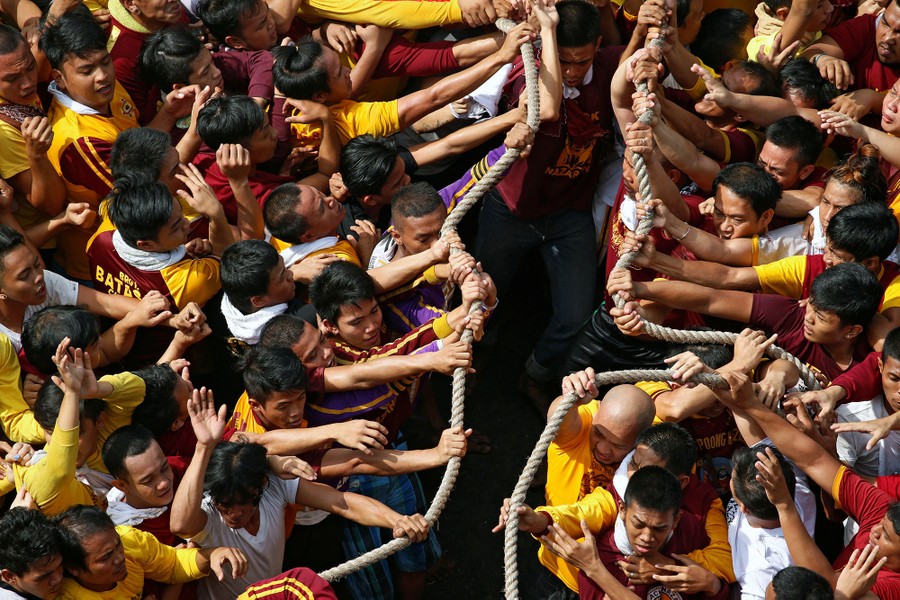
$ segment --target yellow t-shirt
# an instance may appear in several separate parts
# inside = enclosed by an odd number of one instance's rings
[[[138,530],[128,526],[117,526],[116,530],[120,537],[124,549],[127,574],[125,579],[117,583],[115,588],[104,592],[97,592],[86,589],[73,579],[67,577],[64,581],[61,592],[58,598],[64,600],[141,600],[145,579],[150,579],[166,583],[184,583],[202,578],[206,575],[198,569],[196,557],[199,549],[177,549],[161,543],[152,534]]]
[[[8,438],[14,442],[20,441],[32,444],[43,444],[45,440],[44,431],[34,418],[33,412],[22,396],[20,385],[21,375],[17,352],[6,335],[0,333],[0,425]]]
[[[85,464],[91,468],[104,473],[109,473],[102,460],[101,452],[103,445],[110,435],[118,429],[131,423],[131,417],[136,408],[144,399],[146,391],[146,385],[143,379],[129,372],[124,372],[119,374],[101,377],[100,381],[110,383],[113,387],[113,392],[104,399],[105,405],[102,414],[104,418],[102,425],[99,430],[97,448],[88,458]]]
[[[418,0],[394,0],[387,2],[380,0],[305,0],[298,14],[305,20],[309,18],[329,19],[353,23],[370,24],[395,29],[421,29],[458,23],[462,23],[462,13],[457,0],[441,0],[425,2]]]
[[[761,48],[765,53],[769,52],[775,38],[780,32],[780,29],[767,35],[757,36],[751,39],[747,46],[748,60],[756,62],[758,53]],[[793,57],[799,56],[803,51],[822,37],[823,33],[820,31],[814,34],[809,44],[804,45],[801,43]]]
[[[257,434],[262,434],[267,432],[266,428],[258,422],[253,413],[249,401],[247,392],[245,391],[238,400],[227,424],[227,428],[232,428],[237,432],[247,432]]]
[[[807,259],[806,255],[788,257],[768,264],[754,266],[760,282],[760,290],[767,294],[776,294],[790,298],[800,299],[802,292],[802,286],[806,272]]]
[[[400,131],[398,101],[378,102],[357,102],[350,100],[344,100],[330,107],[334,124],[342,145],[346,144],[352,139],[364,134],[369,134],[379,137],[385,137]],[[294,123],[291,127],[295,146],[318,147],[321,141],[322,130],[320,125]]]

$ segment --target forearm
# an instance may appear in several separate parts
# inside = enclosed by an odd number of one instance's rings
[[[308,17],[341,21],[358,24],[371,24],[394,29],[421,29],[463,22],[457,0],[427,2],[420,2],[416,0],[396,0],[389,2],[381,0],[356,0],[349,2],[338,0],[308,0],[302,3],[297,0],[273,0],[274,12],[286,16],[288,20],[301,11],[304,16]]]
[[[66,189],[65,184],[45,154],[38,157],[29,157],[29,163],[31,174],[31,189],[28,199],[32,206],[46,214],[55,215],[65,210],[66,200]]]
[[[39,248],[52,239],[53,239],[62,231],[68,228],[69,224],[65,220],[65,212],[45,221],[37,223],[27,228],[24,232],[26,236],[35,247]],[[10,225],[6,217],[8,213],[4,213],[0,218],[3,222],[3,224]],[[13,215],[9,215],[9,218],[13,220],[18,224]],[[17,226],[13,226],[14,229],[21,229]]]
[[[204,491],[204,477],[214,448],[198,443],[190,463],[177,489],[171,506],[170,529],[177,537],[189,538],[203,530],[206,525],[206,516],[201,507]]]
[[[690,90],[696,86],[699,76],[690,70],[694,64],[701,64],[701,60],[688,51],[680,42],[671,44],[671,50],[665,56],[665,62],[676,82],[685,90]]]
[[[726,290],[740,290],[755,291],[760,288],[758,275],[753,267],[731,267],[717,262],[695,261],[683,260],[663,254],[656,254],[651,267],[664,274],[676,279],[712,288]],[[688,238],[695,233],[700,233],[692,230]]]
[[[600,23],[601,37],[605,46],[617,46],[622,44],[622,35],[616,22],[616,16],[611,2],[609,2],[599,8],[600,16]]]
[[[247,179],[237,181],[229,180],[229,184],[234,194],[237,206],[237,227],[242,240],[254,239],[259,240],[264,238],[264,222],[263,215],[256,197],[251,188]],[[218,252],[214,251],[217,256],[221,256],[222,251],[229,244],[225,244]],[[213,225],[210,221],[210,241],[212,244],[212,235]],[[229,227],[228,232],[230,239],[232,233]]]
[[[810,536],[806,529],[794,503],[792,502],[786,505],[777,505],[780,523],[793,563],[798,566],[807,568],[825,577],[833,588],[837,580],[837,575],[827,559]]]
[[[649,178],[653,197],[661,200],[671,214],[682,220],[686,220],[690,218],[690,210],[684,200],[675,184],[663,168],[660,162],[655,157],[645,162],[647,163]]]
[[[139,300],[125,296],[109,294],[101,292],[79,285],[79,290],[77,299],[79,304],[85,304],[89,311],[100,316],[118,320],[122,319],[138,305]]]
[[[676,281],[656,281],[654,282],[634,282],[634,290],[637,298],[655,301],[673,308],[677,308],[717,317],[735,320],[745,323],[749,321],[752,308],[752,296],[744,292],[718,290],[691,283]]]
[[[794,42],[802,39],[807,30],[810,18],[814,16],[816,5],[816,0],[794,0],[790,6],[790,10],[781,29],[781,48],[786,48]]]
[[[654,399],[657,417],[664,421],[679,422],[696,414],[702,410],[712,405],[717,401],[715,395],[705,386],[699,385],[695,387],[680,387],[669,392],[663,392]]]
[[[552,28],[542,28],[540,34],[542,43],[541,60],[538,76],[540,107],[540,121],[545,122],[556,122],[559,118],[559,113],[562,100],[562,73],[559,59],[556,27]]]
[[[137,328],[131,326],[124,321],[120,321],[101,335],[99,343],[100,351],[100,360],[98,366],[105,366],[116,362],[122,359],[131,349],[134,343],[135,337],[137,332]]]
[[[448,156],[455,156],[472,149],[485,142],[491,138],[510,129],[519,119],[519,111],[513,110],[496,117],[464,127],[440,139],[415,146],[409,150],[420,167],[430,164]]]
[[[724,160],[726,149],[724,140],[721,132],[710,127],[700,118],[668,100],[661,100],[666,123],[685,138],[693,141],[700,150],[717,160]]]
[[[455,42],[452,47],[452,55],[462,69],[475,63],[501,48],[504,38],[504,34],[498,31],[493,33],[465,39]]]
[[[176,146],[176,150],[179,156],[179,162],[182,164],[188,164],[192,162],[196,156],[203,141],[196,132],[196,125],[193,121],[185,134]]]
[[[703,190],[710,191],[715,177],[721,169],[718,163],[699,151],[695,145],[661,121],[653,130],[654,139],[660,151],[675,167],[682,171]]]
[[[788,361],[783,359],[776,359],[776,360],[763,363],[760,366],[759,372],[762,376],[762,381],[772,381],[779,382],[786,390],[797,384],[800,375],[800,371],[795,365]]]
[[[838,58],[843,59],[844,55],[842,50],[838,44],[829,36],[825,35],[819,41],[805,49],[799,56],[807,61],[819,54],[824,54]]]
[[[862,135],[859,137],[860,141],[872,143],[877,147],[882,157],[893,165],[896,166],[900,165],[900,139],[897,138],[880,130],[866,126],[862,126]]]
[[[394,450],[372,450],[372,454],[365,454],[357,450],[335,449],[328,452],[323,460],[320,471],[321,477],[339,477],[354,474],[389,476],[421,471],[442,466],[446,463],[436,448],[431,449],[406,451]]]
[[[765,127],[785,117],[799,115],[817,126],[821,126],[821,120],[818,116],[817,111],[813,109],[799,108],[789,101],[779,97],[765,96],[760,96],[738,93],[730,93],[726,107],[731,109],[747,119],[747,120],[760,126]]]
[[[641,600],[641,596],[639,596],[617,580],[600,560],[598,556],[595,555],[590,563],[582,568],[582,572],[602,589],[606,596],[611,600]]]
[[[378,64],[382,57],[385,47],[379,44],[365,44],[362,54],[350,73],[351,87],[349,98],[354,99],[361,93],[364,87],[369,81],[374,73]]]
[[[422,353],[406,356],[387,356],[375,361],[329,367],[324,370],[324,388],[326,393],[369,389],[378,385],[393,383],[399,380],[420,375],[431,370],[435,353]]]
[[[292,456],[301,454],[321,447],[336,441],[336,434],[335,429],[339,424],[293,429],[280,429],[268,431],[262,434],[253,434],[241,432],[236,435],[265,447],[268,455]]]
[[[322,133],[317,160],[318,173],[322,175],[326,178],[329,178],[340,169],[340,158],[342,146],[335,126],[329,114],[329,117],[321,122],[322,126]]]
[[[781,198],[776,204],[774,213],[778,216],[795,219],[805,218],[809,211],[819,205],[823,189],[818,187],[810,187],[800,190],[784,190]]]
[[[174,127],[177,121],[177,117],[168,111],[164,105],[157,113],[153,119],[147,124],[147,127],[161,131],[165,133],[169,134]]]
[[[367,271],[374,281],[376,295],[382,294],[402,285],[417,277],[437,262],[434,258],[430,250],[394,260],[387,264]]]

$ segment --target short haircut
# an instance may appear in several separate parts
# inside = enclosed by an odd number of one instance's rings
[[[856,191],[860,196],[859,202],[877,202],[884,203],[887,195],[887,181],[881,169],[881,156],[876,146],[869,143],[864,143],[841,164],[833,168],[830,172],[827,181],[836,181]]]
[[[102,460],[110,474],[121,480],[125,480],[129,477],[125,462],[127,458],[140,455],[147,451],[155,441],[153,433],[141,425],[133,424],[121,427],[113,432],[102,446]]]
[[[884,341],[882,351],[882,360],[890,358],[900,361],[900,327],[896,327],[887,334]]]
[[[795,94],[800,100],[811,104],[818,109],[823,109],[829,107],[832,101],[838,94],[837,88],[827,79],[822,77],[817,67],[804,59],[792,59],[780,71],[783,91]]]
[[[309,229],[309,221],[297,212],[300,204],[300,186],[294,182],[289,182],[280,185],[272,191],[267,198],[263,210],[263,214],[266,228],[275,238],[294,245],[301,243],[301,238]]]
[[[767,127],[765,133],[767,141],[779,147],[794,150],[796,161],[803,167],[814,164],[818,158],[823,148],[823,139],[819,129],[810,122],[798,115],[791,115],[778,120]]]
[[[392,216],[396,221],[396,217],[407,218],[419,218],[427,216],[441,208],[446,213],[446,207],[441,197],[437,191],[431,184],[424,182],[416,182],[397,191],[391,199],[391,206]]]
[[[40,37],[39,48],[44,53],[53,69],[61,70],[63,63],[73,57],[84,59],[97,52],[107,52],[107,43],[105,34],[87,10],[75,10],[66,13],[61,16],[51,25],[44,28]]]
[[[250,348],[243,358],[243,378],[248,397],[264,404],[276,393],[282,393],[308,389],[308,381],[305,369],[299,359],[289,348],[255,345]]]
[[[764,96],[781,97],[781,89],[778,81],[773,73],[757,62],[746,60],[734,62],[732,68],[739,68],[749,75],[754,84],[752,87],[748,87],[747,91],[748,95]]]
[[[250,97],[241,95],[228,95],[211,98],[199,112],[197,118],[197,133],[212,150],[216,150],[223,144],[240,144],[247,147],[254,134],[268,124],[268,120],[262,108]]]
[[[33,408],[34,418],[45,431],[50,432],[54,430],[64,395],[63,391],[55,384],[51,378],[46,378],[40,387]],[[80,418],[96,422],[106,406],[102,398],[89,398],[79,400],[79,410]]]
[[[828,241],[834,248],[851,254],[858,263],[876,256],[883,261],[896,249],[900,228],[891,210],[881,202],[863,202],[843,208],[830,219],[826,233]]]
[[[694,343],[696,344],[678,345],[669,353],[669,357],[672,357],[683,352],[690,352],[697,356],[704,364],[713,369],[718,369],[724,366],[733,359],[733,346],[729,345],[709,343]]]
[[[111,195],[107,205],[109,216],[125,243],[136,249],[139,241],[154,241],[159,239],[160,232],[172,216],[173,199],[167,186],[157,181],[128,187]]]
[[[623,499],[624,505],[628,507],[635,506],[663,513],[671,511],[676,511],[680,508],[682,500],[682,488],[675,475],[663,468],[656,466],[645,466],[635,472],[629,479]]]
[[[174,396],[175,390],[179,376],[168,364],[161,364],[146,367],[134,372],[144,381],[146,388],[144,400],[137,407],[132,416],[132,423],[142,426],[151,432],[154,437],[158,437],[170,431],[173,424],[181,413],[181,408]]]
[[[690,475],[698,457],[697,445],[691,433],[676,423],[664,422],[653,425],[646,429],[638,435],[635,444],[645,446],[651,450],[658,456],[666,461],[666,470],[677,476]]]
[[[776,10],[783,7],[787,7],[790,8],[792,4],[791,0],[764,0],[765,5],[766,5],[774,16]]]
[[[772,585],[776,600],[834,600],[834,594],[831,586],[823,576],[807,568],[798,566],[788,566],[775,574],[772,580]]]
[[[138,68],[142,78],[155,85],[164,93],[171,91],[175,85],[188,85],[194,63],[200,55],[203,48],[202,43],[195,33],[183,25],[176,25],[153,33],[144,40],[140,52]]]
[[[721,72],[725,64],[733,60],[743,60],[747,59],[746,39],[745,34],[752,33],[752,27],[749,15],[739,8],[720,8],[704,16],[696,40],[690,44],[691,50],[702,62],[717,72]]]
[[[18,507],[12,509],[0,518],[0,566],[19,576],[24,575],[38,561],[62,554],[59,529],[43,514],[38,510],[31,510]]]
[[[260,332],[258,346],[266,346],[276,348],[286,348],[290,349],[299,340],[303,333],[307,322],[302,319],[290,314],[282,314],[274,317],[265,324]]]
[[[732,163],[727,166],[716,175],[713,184],[713,195],[717,192],[720,185],[727,187],[730,191],[750,204],[758,218],[768,210],[774,210],[777,203],[781,197],[782,191],[781,187],[775,179],[760,166],[752,163]]]
[[[112,147],[110,162],[110,167],[115,183],[115,188],[122,189],[145,183],[157,182],[160,177],[163,163],[171,147],[171,139],[169,134],[155,129],[142,127],[134,127],[126,130],[118,134]]]
[[[835,313],[840,319],[842,326],[851,325],[867,326],[877,312],[881,302],[883,290],[874,274],[858,263],[843,263],[827,269],[816,277],[812,284],[809,301],[816,309]],[[850,289],[854,293],[847,293]]]
[[[253,312],[251,297],[266,294],[269,284],[271,271],[279,264],[279,255],[273,246],[261,240],[241,240],[227,247],[222,254],[220,275],[222,287],[230,302],[244,314]]]
[[[22,345],[29,362],[44,374],[53,374],[58,372],[52,359],[60,342],[66,337],[70,338],[70,348],[80,348],[85,351],[98,342],[101,332],[99,321],[97,317],[83,308],[78,306],[58,305],[43,308],[25,321],[21,337]],[[91,361],[97,361],[98,356],[94,356]]]
[[[759,519],[768,520],[778,520],[778,509],[769,501],[765,489],[757,479],[759,472],[755,465],[757,461],[757,453],[765,451],[768,446],[764,444],[758,444],[751,447],[740,447],[733,452],[732,461],[733,470],[732,481],[735,498],[743,504],[748,512]],[[792,498],[795,494],[796,478],[792,467],[778,451],[772,448],[783,473],[784,478]]]
[[[337,261],[325,267],[319,275],[312,281],[309,291],[310,298],[315,307],[318,314],[322,319],[336,323],[341,311],[341,307],[347,305],[357,305],[362,301],[375,298],[374,283],[370,275],[360,267],[352,263],[341,261]]]
[[[221,504],[241,504],[253,501],[264,491],[268,483],[267,451],[265,447],[259,444],[251,443],[220,442],[213,451],[204,479],[204,489],[212,498],[214,502]]]
[[[3,264],[6,256],[14,250],[21,246],[25,245],[25,241],[21,233],[9,226],[5,225],[0,225],[0,275],[2,275],[5,268]]]
[[[601,35],[599,11],[594,4],[583,0],[563,0],[556,5],[559,16],[559,23],[557,27],[558,46],[562,48],[573,48],[596,44]]]
[[[321,93],[326,94],[330,92],[329,77],[322,63],[323,45],[309,37],[299,40],[294,46],[280,46],[272,50],[274,61],[272,73],[275,87],[282,93],[291,98],[302,100],[312,100],[314,95]]]
[[[66,567],[84,570],[87,569],[86,559],[87,557],[82,544],[85,540],[93,535],[110,531],[115,531],[115,526],[109,516],[101,509],[92,505],[74,505],[53,518],[61,533],[61,544],[64,563]]]
[[[19,49],[22,44],[26,42],[20,31],[12,26],[0,23],[0,56],[6,55],[14,52]]]
[[[395,166],[399,151],[397,144],[392,139],[385,137],[376,137],[369,134],[365,134],[352,139],[344,146],[341,152],[340,170],[343,183],[353,196],[360,197],[367,195],[376,195],[380,193]]]
[[[201,0],[197,6],[197,15],[215,37],[223,44],[228,36],[239,36],[241,19],[250,16],[257,10],[258,0]]]
[[[676,0],[675,12],[676,16],[677,22],[679,26],[684,24],[687,18],[690,13],[690,9],[692,0]]]

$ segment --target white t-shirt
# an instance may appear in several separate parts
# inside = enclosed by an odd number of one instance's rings
[[[840,460],[861,476],[875,477],[900,473],[900,432],[892,431],[871,450],[867,451],[866,446],[870,439],[869,434],[858,432],[839,433],[837,441],[837,451]],[[838,407],[836,413],[839,422],[857,422],[868,421],[889,416],[884,406],[883,397],[880,395],[872,400],[845,404]]]
[[[222,583],[215,577],[207,577],[198,581],[198,598],[210,600],[233,600],[255,582],[270,578],[282,572],[282,565],[285,543],[285,512],[287,505],[295,502],[299,482],[295,479],[286,481],[270,474],[268,485],[263,494],[259,505],[260,521],[257,535],[252,535],[244,529],[236,530],[228,527],[208,495],[203,498],[202,507],[208,518],[206,528],[191,539],[202,547],[231,547],[241,549],[248,558],[248,570],[244,578],[236,580],[227,575]]]
[[[25,307],[24,320],[28,320],[35,313],[48,306],[76,305],[78,296],[79,284],[49,270],[45,269],[43,273],[47,296],[42,304]],[[0,323],[0,333],[4,334],[9,338],[17,352],[21,351],[22,346],[20,333],[13,331],[4,325]]]

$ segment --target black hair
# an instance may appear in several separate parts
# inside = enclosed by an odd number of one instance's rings
[[[126,459],[131,457],[140,455],[147,451],[155,441],[153,433],[141,425],[133,424],[121,427],[113,432],[102,446],[102,461],[111,475],[120,480],[127,480],[128,472],[125,466]]]
[[[341,307],[347,305],[357,305],[362,301],[375,298],[374,283],[370,275],[360,267],[352,263],[341,261],[337,261],[325,267],[319,275],[312,281],[309,291],[310,299],[314,305],[319,316],[323,319],[336,323],[341,311]]]
[[[12,509],[0,518],[0,567],[8,570],[18,576],[22,576],[38,561],[61,555],[60,533],[57,527],[39,510],[30,510],[20,507]]]
[[[813,108],[820,109],[828,108],[834,98],[838,95],[838,91],[834,84],[827,79],[822,77],[817,67],[804,59],[792,59],[782,68],[779,74],[782,82],[782,88],[784,92],[791,92],[804,102],[812,104]]]
[[[884,203],[887,195],[887,182],[881,167],[881,156],[877,147],[869,143],[863,143],[842,163],[834,167],[829,173],[827,182],[836,181],[857,192],[859,196],[858,202],[875,202]]]
[[[299,359],[289,348],[256,345],[251,347],[245,355],[243,361],[243,379],[248,397],[253,399],[263,404],[269,400],[273,394],[302,390],[306,390],[308,383],[305,369]]]
[[[146,38],[141,47],[138,66],[141,77],[156,86],[165,93],[173,90],[175,85],[187,85],[195,62],[200,55],[204,45],[194,32],[183,25],[176,25],[153,33]]]
[[[782,189],[775,178],[758,165],[750,163],[732,163],[723,168],[716,176],[713,183],[713,195],[717,192],[719,186],[723,185],[736,195],[750,204],[757,217],[761,217],[767,210],[774,210],[777,203],[781,197]]]
[[[212,150],[216,150],[223,144],[240,144],[248,148],[252,136],[268,124],[267,116],[259,105],[251,97],[240,95],[228,95],[211,98],[199,112],[197,118],[197,133]]]
[[[300,186],[294,182],[289,182],[280,185],[270,192],[263,210],[263,214],[266,228],[275,238],[294,245],[301,243],[301,237],[309,230],[309,222],[304,216],[298,213],[298,208],[300,204]]]
[[[41,427],[49,433],[54,430],[64,395],[63,391],[49,377],[42,382],[33,406],[34,418]],[[79,400],[79,408],[80,418],[96,422],[105,407],[104,401],[98,397]]]
[[[107,52],[107,43],[105,34],[87,10],[67,12],[58,18],[55,23],[44,28],[39,41],[39,48],[44,53],[53,69],[61,70],[62,64],[68,60],[70,56],[85,59],[96,52]]]
[[[385,137],[376,137],[369,134],[365,134],[352,139],[344,146],[341,152],[340,170],[343,182],[352,195],[357,197],[380,194],[395,166],[399,151],[397,145],[392,139]]]
[[[583,0],[563,0],[556,5],[559,18],[559,23],[557,27],[558,47],[563,48],[575,48],[597,43],[601,36],[599,11],[594,4]]]
[[[258,6],[257,0],[201,0],[197,6],[197,15],[215,37],[223,44],[228,36],[238,36],[240,32],[240,20],[253,14]]]
[[[779,8],[786,7],[790,8],[792,4],[791,0],[763,0],[765,4],[773,15]]]
[[[875,275],[858,263],[843,263],[827,269],[815,278],[811,287],[809,301],[816,309],[835,313],[839,317],[842,326],[851,325],[867,326],[878,310],[884,292]],[[850,289],[854,293],[847,293]]]
[[[171,147],[171,139],[169,134],[155,129],[143,127],[128,128],[117,135],[112,147],[110,162],[110,167],[117,189],[122,189],[145,183],[157,182],[160,177],[163,163]]]
[[[635,505],[645,509],[665,513],[671,511],[676,511],[680,508],[682,500],[682,489],[678,479],[669,471],[659,466],[645,466],[635,472],[629,479],[623,499],[624,505],[628,507]]]
[[[151,432],[155,438],[171,431],[172,426],[181,413],[181,408],[173,395],[179,378],[178,374],[167,364],[160,364],[146,367],[134,372],[144,381],[146,387],[144,400],[137,407],[132,416],[132,423],[142,426]]]
[[[743,504],[748,512],[759,519],[768,520],[778,520],[778,509],[769,501],[765,489],[757,479],[759,472],[756,466],[758,452],[765,453],[767,446],[763,444],[758,444],[751,447],[742,446],[735,450],[732,457],[732,463],[733,469],[732,482],[735,498]],[[796,478],[792,467],[778,451],[772,448],[783,473],[784,478],[792,498],[795,494]]]
[[[819,129],[809,121],[798,115],[791,115],[778,120],[767,127],[765,133],[767,141],[781,148],[791,149],[795,151],[795,160],[803,167],[814,164],[818,158],[823,148],[823,139]]]
[[[45,307],[30,317],[24,322],[21,338],[23,348],[28,361],[43,374],[55,374],[57,370],[52,359],[60,342],[66,337],[70,338],[70,348],[79,348],[86,350],[99,341],[101,330],[98,318],[83,307],[63,305]],[[91,360],[96,361],[100,357],[94,356]]]
[[[395,220],[399,217],[408,218],[418,218],[427,216],[439,209],[446,210],[443,200],[435,188],[427,182],[415,182],[397,191],[391,200],[391,206],[392,216]]]
[[[258,345],[276,348],[292,348],[294,344],[298,342],[302,335],[308,322],[291,314],[282,314],[274,317],[265,324],[260,332]]]
[[[321,93],[328,94],[331,90],[329,83],[329,76],[322,64],[323,48],[321,44],[308,36],[296,42],[295,46],[280,46],[272,50],[274,61],[272,72],[274,85],[280,92],[291,98],[302,100],[312,100],[314,95]]]
[[[0,275],[4,269],[3,263],[7,255],[20,246],[25,245],[25,241],[21,233],[9,226],[5,225],[0,225]]]
[[[705,64],[717,72],[721,72],[725,64],[733,60],[747,60],[746,33],[752,34],[752,27],[749,15],[741,9],[735,8],[720,8],[706,15],[703,19],[696,39],[690,44],[691,52]]]
[[[130,186],[111,195],[107,204],[110,219],[126,243],[136,249],[139,241],[154,241],[159,239],[160,232],[172,216],[173,206],[173,199],[167,186],[157,181],[134,186]]]
[[[883,262],[896,248],[900,229],[892,212],[887,206],[878,202],[863,202],[843,208],[830,219],[826,233],[828,242],[833,248],[850,253],[858,263],[876,256]]]
[[[778,81],[773,73],[757,62],[746,60],[734,62],[732,68],[739,68],[749,75],[751,79],[755,81],[755,87],[746,89],[749,95],[764,96],[781,97],[781,89]]]
[[[18,50],[25,40],[20,31],[12,26],[0,23],[0,56],[9,54]]]
[[[220,275],[222,288],[233,305],[246,315],[254,311],[250,297],[267,294],[271,272],[279,263],[279,255],[273,246],[261,240],[241,240],[227,247],[222,254]]]
[[[900,534],[900,502],[894,502],[890,504],[886,513],[886,517],[890,520],[892,525],[894,529],[894,534]]]
[[[720,344],[708,343],[695,343],[695,344],[676,345],[670,352],[668,357],[672,357],[683,352],[690,352],[697,356],[704,364],[713,369],[718,369],[724,366],[733,359],[733,346]]]
[[[888,358],[893,358],[896,360],[900,361],[900,327],[896,327],[887,334],[884,341],[882,349],[882,361]]]
[[[204,481],[204,488],[216,503],[225,505],[251,502],[262,494],[268,483],[267,449],[260,444],[250,443],[220,442],[211,455]]]
[[[664,422],[653,425],[646,429],[638,435],[635,444],[646,446],[666,462],[666,470],[677,476],[690,475],[698,457],[697,445],[691,433],[676,423]]]
[[[832,587],[823,576],[807,568],[798,566],[788,566],[775,574],[772,580],[772,585],[776,600],[834,600],[834,593]]]
[[[93,535],[110,531],[115,531],[115,526],[109,516],[101,509],[92,505],[74,505],[54,517],[53,521],[59,529],[61,536],[61,546],[64,563],[67,568],[85,570],[87,569],[86,559],[87,557],[83,547],[83,541]]]

